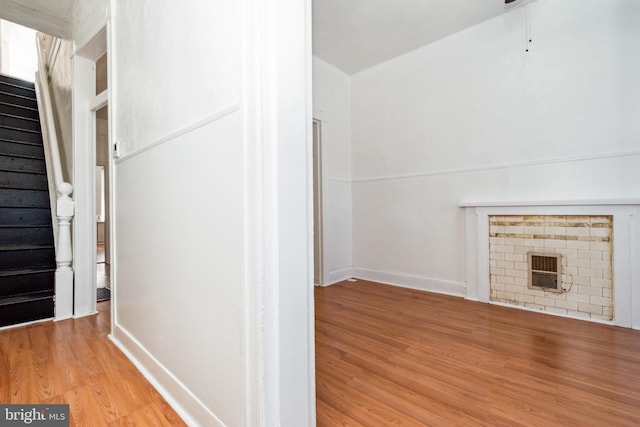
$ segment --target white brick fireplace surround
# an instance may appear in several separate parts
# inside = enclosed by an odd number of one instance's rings
[[[640,199],[631,200],[585,200],[561,201],[491,202],[461,203],[460,206],[465,209],[466,235],[466,298],[483,302],[506,305],[523,309],[527,308],[491,300],[490,267],[490,235],[489,226],[490,216],[611,216],[613,228],[611,243],[613,271],[613,320],[609,322],[618,326],[640,329]],[[570,313],[562,316],[584,318],[579,316],[574,316]],[[597,317],[590,320],[599,321]]]

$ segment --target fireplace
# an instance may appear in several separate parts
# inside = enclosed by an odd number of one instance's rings
[[[489,250],[490,300],[510,305],[522,306],[541,311],[605,321],[613,321],[612,262],[611,249],[613,216],[591,215],[489,215]]]
[[[529,310],[640,329],[640,200],[623,200],[617,201],[499,202],[463,203],[459,206],[465,209],[466,275],[466,298],[479,301]]]

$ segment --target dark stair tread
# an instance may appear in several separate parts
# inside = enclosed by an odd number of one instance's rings
[[[6,129],[14,131],[18,131],[36,134],[41,134],[41,131],[37,130],[33,130],[21,128],[14,127],[10,126],[0,125],[1,130],[2,129]]]
[[[35,87],[31,87],[14,83],[15,82],[9,82],[4,80],[0,80],[0,84],[2,84],[8,86],[13,87],[24,90],[33,92],[34,96],[35,94]]]
[[[43,161],[45,160],[44,156],[40,157],[42,156],[32,154],[16,153],[6,152],[8,151],[3,151],[3,148],[0,148],[0,157],[12,157],[22,159],[34,160]]]
[[[4,100],[0,99],[0,113],[9,114],[22,118],[28,118],[34,120],[40,121],[40,117],[38,109],[9,102],[7,102],[11,100]]]
[[[22,126],[22,124],[11,125],[6,122],[8,121],[12,121],[16,122],[21,120],[27,124],[40,127],[40,119],[35,119],[37,118],[31,117],[21,116],[17,114],[7,113],[0,111],[0,118],[4,118],[5,123],[1,126]]]
[[[50,249],[54,249],[54,245],[0,245],[0,251],[18,251],[35,250]]]
[[[9,117],[20,119],[28,121],[38,122],[38,124],[40,120],[38,119],[32,118],[14,114],[0,112],[0,116],[4,116]]]
[[[42,267],[38,268],[25,269],[15,270],[0,270],[0,277],[6,277],[24,275],[36,274],[50,272],[55,272],[56,270],[55,268]]]
[[[0,152],[0,157],[2,156],[7,157],[11,157],[24,159],[37,160],[44,160],[44,157],[40,157],[31,155],[19,154],[8,153],[1,151]]]
[[[36,100],[36,94],[34,89],[18,85],[3,81],[0,81],[0,91],[1,91],[15,95],[17,95],[34,100]]]
[[[2,205],[1,207],[0,205],[0,209],[16,209],[35,210],[42,209],[47,210],[51,210],[50,206],[26,205]],[[3,226],[1,225],[0,225],[1,228]]]
[[[4,172],[19,173],[23,174],[40,175],[47,175],[46,171],[41,171],[43,172],[37,171],[26,171],[22,170],[6,169],[0,168],[0,173]],[[5,188],[7,187],[3,187],[1,188]]]
[[[8,127],[18,128],[18,129],[41,133],[41,129],[40,120],[36,118],[21,116],[15,114],[4,112],[0,112],[0,126],[7,128]]]
[[[0,102],[15,104],[31,108],[36,108],[38,107],[36,98],[32,96],[25,96],[12,93],[4,91],[0,87]]]
[[[5,75],[7,74],[0,74],[0,83],[18,88],[33,91],[35,94],[35,82],[30,81],[21,79],[16,77]]]
[[[0,189],[21,190],[27,190],[40,191],[45,189],[41,187],[33,185],[34,186],[24,186],[6,185],[0,184]]]
[[[11,224],[7,225],[0,225],[0,229],[5,228],[50,228],[52,224]],[[49,209],[51,208],[46,208]]]
[[[42,143],[38,142],[25,141],[12,139],[0,138],[0,142],[10,143],[14,144],[18,144],[36,146],[42,147]]]
[[[54,294],[53,290],[36,292],[26,294],[19,294],[14,296],[8,297],[0,298],[0,307],[15,304],[49,299],[53,298]]]
[[[39,108],[30,107],[17,104],[13,104],[9,102],[4,101],[0,101],[0,104],[3,105],[22,110],[28,110],[32,112],[37,112]],[[19,116],[22,117],[24,116]]]
[[[13,93],[0,90],[0,95],[4,95],[8,97],[14,97],[30,101],[36,101],[35,94],[35,92],[33,97],[16,94]]]
[[[21,85],[24,87],[31,88],[35,88],[35,82],[30,80],[26,80],[21,78],[9,75],[2,73],[0,73],[0,81],[9,82],[15,84]]]

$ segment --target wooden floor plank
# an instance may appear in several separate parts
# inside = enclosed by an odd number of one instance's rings
[[[640,331],[548,315],[358,280],[316,289],[316,347],[317,419],[320,426],[363,424],[368,425],[569,426],[640,426]]]
[[[135,367],[107,337],[110,330],[110,301],[98,303],[99,315],[56,322],[44,322],[0,331],[0,402],[22,404],[70,404],[71,426],[117,426],[121,425],[150,426],[185,426],[179,417]]]

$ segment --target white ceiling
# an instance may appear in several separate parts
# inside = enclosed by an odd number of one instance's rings
[[[505,6],[504,0],[313,0],[313,54],[349,74],[353,74],[377,64],[393,58],[491,18],[520,5],[526,0],[520,0]],[[73,0],[0,0],[0,17],[54,36],[69,39],[71,35],[71,21]]]
[[[72,8],[73,0],[0,0],[0,19],[4,19],[36,30],[47,34],[65,39],[70,39],[72,31],[71,23],[72,21]]]
[[[525,0],[517,1],[506,6],[503,0],[313,0],[313,54],[348,74],[352,74],[416,49],[437,40],[496,16],[521,5]]]

